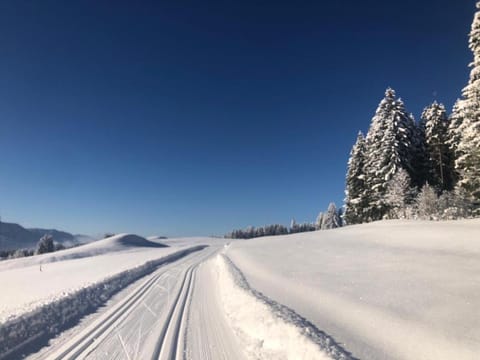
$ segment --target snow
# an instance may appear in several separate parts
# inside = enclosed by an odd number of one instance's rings
[[[162,247],[156,241],[124,234],[63,252],[0,263],[0,283],[5,291],[1,292],[0,354],[12,358],[24,351],[19,345],[37,341],[37,336],[46,338],[26,354],[42,349],[36,358],[124,358],[170,358],[184,354],[186,359],[346,359],[476,359],[480,349],[480,281],[480,219],[445,222],[409,221],[386,221],[337,229],[236,241],[207,238],[164,239],[171,247]],[[86,315],[93,318],[57,336],[60,332]],[[115,294],[122,295],[115,303],[105,302]],[[56,336],[48,347],[45,341]],[[206,248],[197,244],[211,244]]]
[[[51,253],[48,253],[31,257],[7,260],[0,262],[0,272],[16,268],[25,267],[67,260],[77,259],[105,254],[109,254],[121,251],[130,250],[136,251],[148,248],[158,248],[167,247],[164,244],[148,240],[139,236],[131,234],[119,234],[114,236],[72,248]]]
[[[131,234],[120,234],[115,236],[77,247],[57,252],[24,258],[8,260],[0,262],[0,282],[2,289],[9,289],[0,293],[0,324],[13,315],[28,311],[42,304],[48,303],[61,294],[67,294],[129,269],[142,265],[147,262],[161,258],[184,249],[185,247],[169,247]]]
[[[136,280],[146,275],[165,262],[172,261],[183,255],[202,247],[169,247],[149,241],[136,235],[122,234],[90,244],[61,252],[2,262],[0,266],[0,284],[3,289],[9,289],[0,293],[0,343],[5,349],[14,347],[24,339],[29,340],[37,333],[44,331],[54,333],[56,328],[100,305],[114,293]]]
[[[238,340],[248,359],[277,359],[282,360],[295,359],[314,360],[347,359],[346,354],[334,344],[331,343],[331,339],[315,328],[305,319],[300,317],[288,308],[271,300],[251,288],[241,272],[224,256],[218,254],[214,262],[216,279],[222,304],[221,309],[225,314]]]
[[[238,338],[224,312],[220,292],[223,285],[218,280],[219,274],[215,259],[212,259],[198,266],[195,276],[195,282],[192,295],[187,323],[187,328],[185,350],[186,359],[191,360],[201,359],[220,360],[226,359],[243,360],[248,359]]]
[[[332,230],[258,239],[232,243],[226,255],[240,268],[253,288],[279,303],[287,306],[330,335],[355,357],[367,359],[475,359],[480,351],[480,283],[477,278],[480,273],[480,220],[441,222],[389,221]]]
[[[230,241],[223,238],[215,237],[181,237],[179,238],[163,239],[159,241],[166,245],[171,246],[188,246],[201,245],[218,246],[222,246],[225,242]]]

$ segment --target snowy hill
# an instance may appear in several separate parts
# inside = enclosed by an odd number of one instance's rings
[[[53,229],[30,228],[30,229],[25,228],[18,224],[1,222],[0,225],[0,250],[13,250],[23,248],[34,248],[40,238],[46,234],[50,234],[55,242],[64,244],[66,246],[70,246],[91,241],[94,239],[84,235],[74,235],[70,233]]]
[[[39,255],[29,258],[22,258],[14,260],[6,260],[0,263],[0,271],[10,269],[43,264],[67,260],[78,259],[106,254],[119,252],[127,250],[143,250],[146,248],[163,248],[168,246],[157,242],[153,242],[139,236],[131,234],[119,234],[108,238],[92,242],[72,248],[51,253]]]

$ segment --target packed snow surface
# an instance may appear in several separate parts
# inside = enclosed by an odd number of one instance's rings
[[[324,231],[233,242],[225,254],[241,269],[253,288],[277,302],[287,306],[330,335],[354,356],[363,359],[477,359],[480,351],[480,234],[480,220],[443,222],[388,221]]]

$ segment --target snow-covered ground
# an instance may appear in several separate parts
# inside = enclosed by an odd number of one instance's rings
[[[363,359],[477,359],[480,352],[480,235],[480,220],[441,222],[389,221],[332,230],[235,242],[228,248],[227,255],[245,275],[251,286],[269,298],[289,307],[331,336],[354,356]]]
[[[206,238],[148,240],[134,235],[121,235],[76,248],[56,253],[0,263],[0,302],[2,318],[0,325],[0,359],[16,359],[24,353],[34,359],[106,358],[111,359],[230,359],[234,360],[295,359],[476,359],[480,349],[480,316],[477,310],[480,305],[480,220],[449,222],[389,221],[325,231],[236,241]]]
[[[54,253],[26,258],[10,260],[0,263],[0,284],[3,290],[0,294],[0,349],[0,359],[3,351],[11,350],[25,342],[31,342],[37,336],[53,335],[69,323],[94,310],[114,294],[131,283],[151,273],[162,264],[174,261],[190,252],[199,250],[203,247],[167,247],[162,244],[150,241],[135,235],[121,234],[101,241]]]
[[[0,324],[5,322],[6,318],[28,311],[38,306],[100,281],[106,278],[156,259],[161,258],[178,251],[178,248],[169,248],[134,235],[123,234],[82,246],[53,253],[30,257],[10,260],[0,262],[0,283],[3,289],[9,289],[0,293]]]

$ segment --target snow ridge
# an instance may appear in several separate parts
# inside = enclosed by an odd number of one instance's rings
[[[306,351],[301,358],[310,359],[357,360],[330,336],[319,329],[313,324],[293,310],[269,298],[260,292],[252,288],[241,271],[226,254],[219,254],[220,266],[224,265],[229,273],[235,285],[248,295],[253,296],[255,300],[266,306],[276,320],[280,319],[287,327],[285,330],[292,335],[292,326],[296,334],[292,337],[296,337],[303,343],[294,345],[301,345],[293,349],[285,349],[282,358],[288,359],[297,358],[301,355],[298,351]],[[258,321],[266,322],[268,336],[275,336],[275,330],[267,327],[279,326],[277,324],[272,324],[272,320],[262,314],[258,314]],[[287,341],[291,341],[292,336],[287,335],[288,339],[277,338],[272,340],[281,344]],[[249,354],[258,359],[268,358],[273,354],[268,354],[264,357],[258,354]],[[257,329],[252,329],[256,326],[249,326],[249,330],[258,333],[253,335],[256,337],[261,331]],[[264,339],[261,339],[259,346],[264,347]],[[233,311],[241,313],[241,309],[235,308]],[[276,356],[280,356],[277,352]]]
[[[53,300],[38,307],[27,313],[12,318],[0,325],[0,359],[13,358],[17,352],[40,338],[49,339],[88,313],[92,312],[107,301],[110,297],[123,288],[144,276],[152,272],[159,266],[169,262],[174,261],[193,252],[203,249],[207,246],[194,246],[155,260],[149,261],[144,264],[128,270],[123,271],[104,280],[70,293],[63,293]]]

